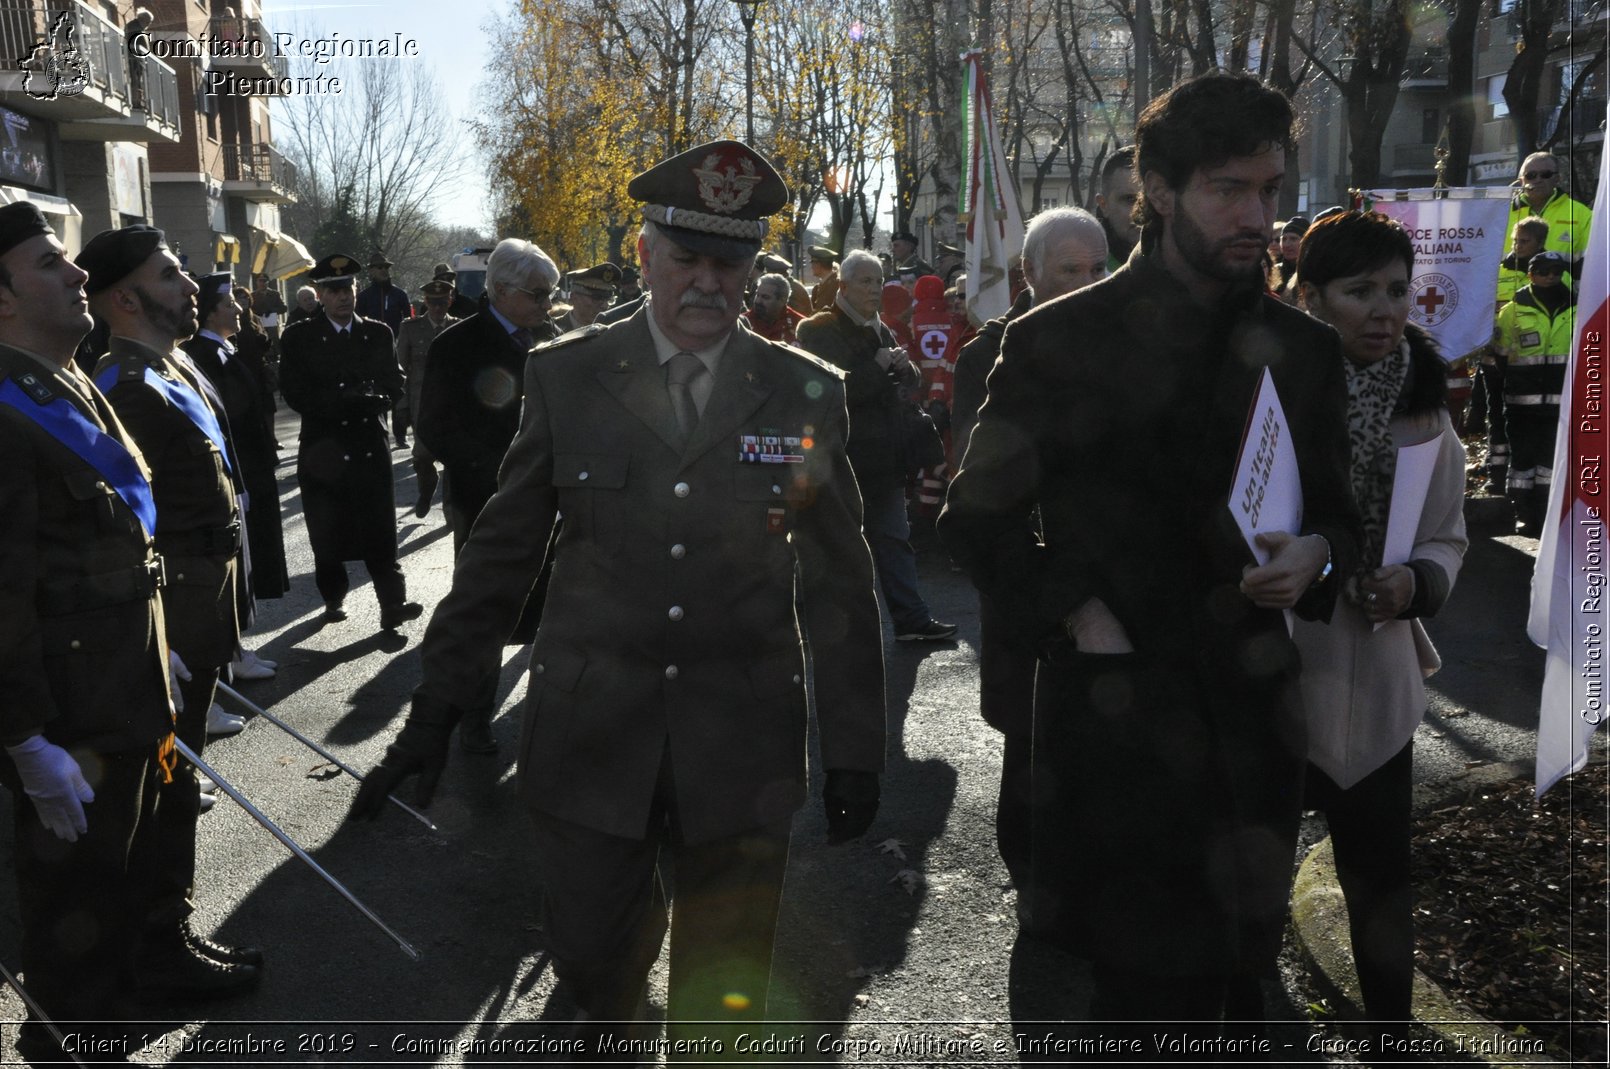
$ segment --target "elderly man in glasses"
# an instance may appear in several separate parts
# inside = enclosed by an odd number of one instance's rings
[[[1544,250],[1560,253],[1568,262],[1568,271],[1574,277],[1580,277],[1582,262],[1587,250],[1592,214],[1589,208],[1566,194],[1560,187],[1564,175],[1560,160],[1547,152],[1536,152],[1525,158],[1516,181],[1517,192],[1511,203],[1504,249],[1506,257],[1512,252],[1516,224],[1529,217],[1540,218],[1548,223],[1549,230]]]

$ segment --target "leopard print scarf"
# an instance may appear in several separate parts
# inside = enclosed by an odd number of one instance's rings
[[[1396,464],[1396,449],[1390,431],[1391,420],[1403,396],[1409,367],[1408,345],[1405,340],[1394,353],[1373,364],[1359,365],[1344,359],[1349,400],[1350,472],[1352,487],[1362,515],[1365,543],[1361,561],[1366,572],[1380,566]]]

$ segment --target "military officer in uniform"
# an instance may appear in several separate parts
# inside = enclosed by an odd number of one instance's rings
[[[287,404],[302,415],[297,473],[315,566],[315,583],[325,603],[325,621],[346,620],[344,600],[350,584],[344,561],[363,560],[380,604],[380,627],[389,630],[422,615],[422,606],[406,598],[406,581],[397,559],[394,489],[384,419],[405,392],[390,330],[384,324],[354,315],[354,276],[358,263],[349,256],[333,254],[318,262],[309,274],[316,285],[322,312],[287,329],[282,337],[281,391]]]
[[[158,228],[136,224],[96,234],[79,253],[91,310],[109,328],[108,352],[98,361],[94,378],[148,461],[157,510],[156,547],[164,558],[167,581],[161,593],[168,643],[186,669],[179,671],[177,736],[199,753],[203,748],[219,671],[232,659],[239,640],[235,571],[242,541],[231,452],[213,387],[177,345],[197,331],[197,284],[186,274]],[[151,994],[209,997],[240,991],[257,983],[260,951],[214,945],[190,929],[194,903],[196,822],[201,806],[195,770],[187,765],[160,788],[152,842],[160,857],[152,866],[158,883],[145,916],[140,985]]]
[[[37,207],[24,201],[0,207],[0,453],[0,513],[6,517],[4,551],[0,553],[0,724],[0,778],[13,793],[14,867],[21,924],[21,964],[29,993],[52,1020],[85,1022],[81,1035],[116,1042],[119,1000],[128,990],[138,930],[126,919],[143,907],[142,852],[135,849],[152,820],[158,784],[172,765],[172,720],[158,590],[162,568],[154,552],[155,507],[144,459],[102,394],[71,363],[75,348],[93,325],[82,288],[87,275],[70,261]],[[66,1059],[41,1022],[31,1018],[17,1035],[18,1050],[32,1062]]]
[[[414,772],[427,798],[442,773],[448,736],[463,704],[499,662],[499,648],[547,554],[557,561],[535,646],[520,763],[520,792],[532,815],[537,871],[544,873],[547,946],[582,1012],[580,1035],[596,1037],[635,1017],[667,924],[667,902],[655,869],[662,852],[674,859],[668,1018],[670,1039],[725,1038],[765,1016],[773,940],[792,815],[806,801],[806,668],[795,593],[811,642],[829,833],[837,840],[864,834],[875,813],[885,745],[882,644],[859,497],[845,454],[846,412],[842,374],[825,362],[735,328],[744,285],[772,215],[787,202],[787,188],[765,159],[741,143],[720,141],[693,148],[635,177],[627,191],[645,206],[638,255],[654,298],[627,322],[561,337],[528,361],[523,424],[421,648],[423,677],[405,727],[354,803],[353,817],[375,816],[389,791]],[[550,552],[547,537],[561,511],[565,521]]]
[[[571,273],[568,278],[571,310],[555,321],[557,331],[562,334],[592,324],[599,314],[608,309],[616,296],[616,284],[621,280],[621,269],[613,263],[606,262],[585,270]]]
[[[823,246],[810,246],[808,250],[809,268],[812,278],[816,280],[810,291],[811,314],[830,309],[839,287],[838,265],[841,258],[837,251]]]
[[[456,292],[452,281],[439,277],[419,287],[425,307],[422,315],[404,321],[396,339],[397,357],[406,381],[407,393],[406,404],[412,420],[422,411],[426,359],[431,345],[445,328],[461,320],[450,311]],[[427,515],[438,483],[436,461],[417,430],[411,457],[419,493],[413,510],[416,517],[423,518]]]
[[[887,279],[905,282],[907,275],[912,279],[934,273],[932,267],[917,254],[918,244],[918,237],[908,230],[898,230],[891,237],[891,263]]]

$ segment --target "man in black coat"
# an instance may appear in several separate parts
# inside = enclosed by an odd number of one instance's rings
[[[429,346],[415,419],[418,437],[444,469],[444,504],[452,530],[455,556],[461,551],[480,512],[497,488],[499,467],[519,427],[526,361],[533,346],[557,336],[549,314],[552,292],[560,277],[556,265],[540,248],[529,242],[513,238],[500,241],[487,260],[487,306],[475,316],[447,327]],[[465,712],[460,733],[460,745],[472,753],[496,753],[490,730],[497,679],[495,674],[486,680],[476,702]]]
[[[1031,766],[1034,686],[1036,657],[1034,648],[1012,640],[1010,625],[987,597],[980,596],[980,713],[1003,734],[1002,776],[996,818],[997,846],[1018,894],[1018,914],[1023,931],[1034,927],[1029,913],[1031,870]],[[987,392],[986,379],[996,362],[1006,325],[1034,307],[1099,281],[1107,275],[1108,243],[1100,220],[1079,208],[1060,207],[1035,215],[1025,234],[1022,260],[1026,286],[1005,315],[990,321],[960,350],[955,367],[953,434],[956,458],[963,458]]]
[[[421,615],[423,606],[407,600],[405,579],[398,562],[393,478],[384,420],[404,394],[402,375],[394,354],[392,333],[384,324],[354,315],[354,258],[335,253],[322,259],[309,274],[317,286],[322,312],[287,329],[282,339],[281,390],[287,404],[302,415],[297,471],[310,543],[315,558],[315,584],[325,602],[325,621],[345,620],[344,599],[350,585],[344,561],[362,559],[376,589],[382,629],[390,630]]]
[[[948,547],[1023,640],[1042,652],[1035,711],[1035,863],[1040,876],[1033,920],[1095,963],[1091,1019],[1135,1024],[1100,1028],[1099,1035],[1139,1041],[1139,1060],[1159,1056],[1148,1021],[1197,1022],[1171,1028],[1172,1035],[1216,1041],[1221,1015],[1257,1016],[1256,1006],[1227,1006],[1234,979],[1273,969],[1286,913],[1305,759],[1304,724],[1296,682],[1299,663],[1282,610],[1326,620],[1339,582],[1356,560],[1359,521],[1347,478],[1346,386],[1335,332],[1263,293],[1259,268],[1274,222],[1293,116],[1285,98],[1244,75],[1212,74],[1182,83],[1147,107],[1136,133],[1144,212],[1142,246],[1112,278],[1025,313],[1007,327],[986,403],[939,525]],[[1228,506],[1249,409],[1267,368],[1290,427],[1303,500],[1300,531],[1258,531],[1268,562],[1257,567]]]

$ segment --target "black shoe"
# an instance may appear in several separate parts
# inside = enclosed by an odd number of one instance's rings
[[[176,998],[201,999],[225,998],[245,992],[260,983],[261,971],[254,965],[217,961],[192,949],[177,932],[172,938],[140,953],[137,987],[142,999]]]
[[[323,620],[327,622],[337,622],[347,620],[347,614],[344,610],[342,601],[326,602],[323,616]]]
[[[409,443],[406,437],[399,436],[395,440],[394,450],[404,450],[409,448]]]
[[[959,630],[956,625],[930,619],[915,627],[897,630],[895,637],[898,642],[933,642],[950,640]]]
[[[431,499],[422,497],[417,501],[413,508],[413,515],[417,518],[423,519],[428,515],[431,505]]]
[[[459,744],[466,753],[485,755],[498,753],[498,746],[490,733],[490,715],[466,716],[459,724]]]
[[[394,630],[401,624],[419,618],[423,612],[423,606],[415,602],[403,602],[392,605],[381,606],[380,623],[382,630]]]
[[[260,948],[253,946],[229,946],[218,943],[194,931],[186,920],[182,925],[182,932],[186,945],[194,952],[217,962],[225,964],[254,966],[260,968],[264,963],[264,956]]]

